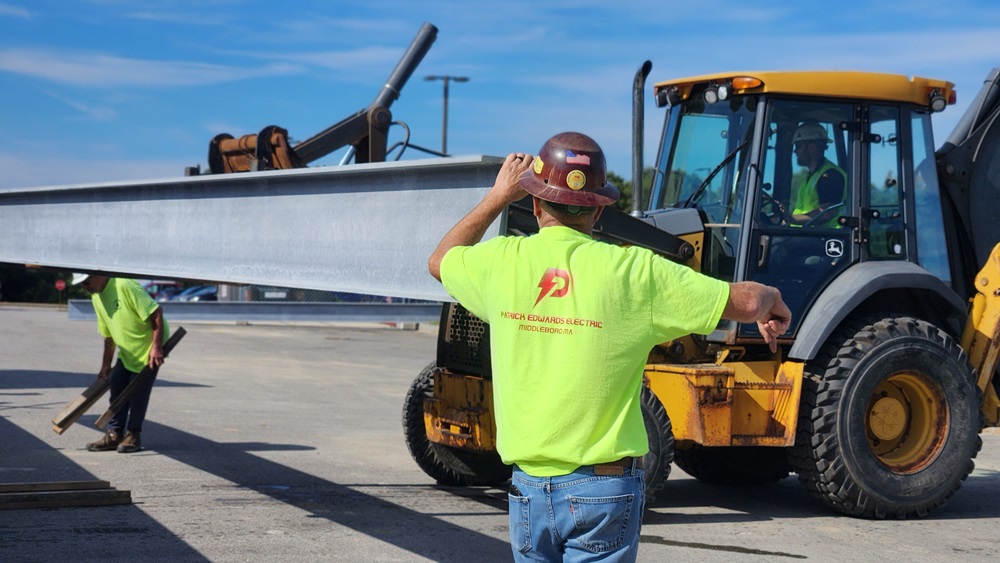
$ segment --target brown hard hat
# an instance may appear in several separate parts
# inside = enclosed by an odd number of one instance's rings
[[[551,137],[542,147],[535,159],[532,167],[521,175],[520,184],[528,193],[543,200],[559,204],[588,207],[606,206],[616,202],[620,195],[619,190],[606,180],[606,163],[604,153],[596,141],[584,134],[572,132],[564,132]]]

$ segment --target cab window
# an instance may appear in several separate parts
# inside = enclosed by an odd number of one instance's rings
[[[767,140],[761,174],[763,183],[758,204],[758,217],[773,226],[838,228],[838,218],[844,214],[849,193],[847,189],[850,158],[850,151],[848,124],[852,123],[853,107],[848,104],[776,100],[769,106]]]
[[[870,259],[906,259],[906,242],[904,230],[903,188],[900,180],[901,158],[901,149],[899,141],[899,107],[881,106],[871,106],[870,111],[869,160],[867,184],[869,207],[878,214],[869,222],[868,251]]]
[[[913,143],[913,152],[912,156],[916,215],[916,231],[922,234],[916,237],[917,258],[920,265],[950,285],[951,281],[947,250],[945,244],[943,216],[941,197],[936,168],[930,115],[925,112],[914,112],[911,119]],[[941,236],[932,236],[938,232]]]
[[[794,333],[802,316],[825,285],[854,261],[856,252],[851,229],[843,226],[839,219],[854,215],[850,188],[857,134],[855,105],[837,102],[775,99],[768,103],[765,138],[754,210],[754,228],[745,278],[777,287],[794,315],[789,332]],[[741,335],[754,336],[756,328],[751,325],[740,325]]]

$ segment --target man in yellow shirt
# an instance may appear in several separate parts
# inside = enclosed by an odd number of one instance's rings
[[[668,261],[646,249],[611,245],[592,239],[594,225],[604,209],[619,198],[618,188],[607,182],[605,156],[594,139],[579,133],[561,133],[547,140],[536,159],[525,153],[508,154],[492,188],[479,204],[446,234],[428,261],[429,271],[459,303],[490,325],[497,447],[503,461],[514,466],[509,504],[511,545],[516,560],[577,560],[599,556],[613,560],[635,560],[645,499],[641,458],[649,449],[639,401],[643,369],[652,346],[689,333],[711,333],[721,318],[757,323],[766,342],[775,350],[778,338],[787,328],[791,316],[777,289],[750,282],[728,284]],[[531,193],[540,232],[532,237],[498,237],[479,244],[487,228],[508,205]]]
[[[79,284],[92,295],[92,301],[98,321],[98,331],[104,338],[104,353],[98,377],[109,381],[110,403],[114,402],[135,376],[146,367],[157,370],[164,360],[162,345],[169,338],[169,330],[160,307],[135,280],[109,277],[99,275],[73,274],[72,284]],[[141,431],[156,373],[110,420],[105,434],[100,440],[87,444],[88,451],[107,451],[116,450],[120,453],[133,453],[141,450]],[[116,348],[118,352],[118,360],[112,369]]]

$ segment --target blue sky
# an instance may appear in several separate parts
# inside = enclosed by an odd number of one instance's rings
[[[631,175],[630,152],[631,78],[644,59],[654,62],[650,81],[728,70],[830,69],[876,71],[945,79],[956,83],[959,103],[935,117],[936,143],[942,143],[992,67],[1000,66],[1000,5],[993,0],[878,2],[792,0],[754,3],[707,0],[681,3],[673,0],[486,2],[475,0],[264,1],[254,0],[0,0],[0,188],[108,182],[181,176],[185,166],[207,165],[207,144],[216,133],[246,134],[272,124],[286,127],[294,141],[308,138],[371,103],[424,21],[439,28],[437,40],[392,107],[393,118],[409,125],[413,143],[436,149],[441,145],[442,83],[423,80],[428,74],[469,76],[470,82],[450,86],[448,148],[453,155],[535,152],[552,133],[572,129],[591,134],[606,150],[610,169],[627,178]],[[664,116],[646,96],[647,164]],[[338,164],[340,152],[313,164]],[[402,138],[394,128],[389,145]],[[410,150],[403,159],[422,156]]]

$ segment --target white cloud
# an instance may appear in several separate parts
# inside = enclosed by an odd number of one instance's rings
[[[165,160],[121,159],[112,159],[106,160],[83,158],[73,154],[21,153],[0,152],[0,168],[5,172],[0,177],[0,189],[8,189],[75,184],[91,184],[179,177],[183,176],[183,168],[191,164],[187,162]]]
[[[164,12],[143,11],[124,14],[125,17],[133,19],[154,22],[177,24],[203,26],[217,26],[225,24],[229,18],[218,15],[214,15],[210,18],[199,15],[178,12],[174,11]]]
[[[28,9],[18,6],[14,6],[0,3],[0,17],[10,16],[25,19],[30,19],[34,15]]]
[[[99,121],[105,121],[110,120],[116,117],[117,113],[114,108],[103,106],[93,106],[66,97],[51,91],[45,91],[44,93],[49,96],[64,103],[72,108],[77,110],[91,119]]]
[[[407,20],[389,20],[381,18],[370,19],[335,17],[313,14],[308,14],[307,18],[300,14],[289,14],[295,17],[272,22],[279,31],[269,39],[279,39],[283,42],[290,43],[340,42],[345,43],[356,43],[358,38],[364,38],[366,43],[370,43],[374,40],[379,40],[384,43],[394,43],[407,38],[409,33],[415,35],[420,28]]]
[[[353,72],[370,70],[374,67],[379,68],[386,65],[394,65],[401,57],[404,52],[397,49],[384,47],[372,47],[341,51],[325,51],[281,53],[277,54],[270,52],[243,53],[244,55],[266,60],[277,60],[316,67]]]
[[[89,53],[24,48],[0,50],[0,71],[32,76],[50,81],[88,87],[150,87],[203,85],[235,81],[250,78],[295,74],[303,71],[302,67],[285,63],[278,63],[256,68],[246,68],[194,62],[131,59],[98,53]]]
[[[772,46],[781,49],[791,62],[801,65],[810,63],[810,58],[822,53],[822,59],[836,62],[838,68],[887,69],[903,73],[904,69],[936,67],[949,68],[954,65],[980,64],[987,61],[996,61],[1000,52],[995,40],[1000,34],[1000,29],[994,28],[975,29],[971,27],[963,30],[906,33],[834,34],[826,36],[792,36],[767,42]]]

